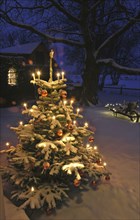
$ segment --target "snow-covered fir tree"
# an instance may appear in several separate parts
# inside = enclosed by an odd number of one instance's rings
[[[53,52],[51,49],[50,56],[50,78],[48,82],[41,79],[39,71],[37,78],[34,73],[31,83],[36,84],[38,93],[38,99],[35,104],[30,108],[24,103],[25,108],[22,113],[30,115],[28,122],[24,124],[20,122],[18,127],[11,127],[11,129],[15,131],[18,137],[18,144],[15,146],[9,146],[9,149],[3,150],[0,153],[8,153],[8,166],[3,168],[3,177],[15,185],[15,190],[12,196],[12,198],[16,197],[17,199],[22,201],[21,208],[26,208],[30,207],[31,209],[44,207],[48,210],[57,207],[57,202],[61,202],[68,197],[69,192],[75,187],[82,190],[85,185],[89,184],[95,186],[103,179],[110,180],[110,174],[106,168],[106,164],[99,152],[97,146],[94,146],[94,132],[88,128],[88,123],[81,125],[80,120],[83,124],[83,117],[80,113],[80,108],[75,109],[74,106],[73,99],[67,99],[66,80],[63,72],[57,74],[57,80],[53,80],[53,73],[52,66]]]

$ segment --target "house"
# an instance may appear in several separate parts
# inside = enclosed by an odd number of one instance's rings
[[[34,86],[29,82],[32,78],[32,73],[34,72],[40,71],[42,79],[48,80],[49,76],[49,62],[50,64],[49,50],[48,50],[43,42],[31,42],[33,43],[28,43],[0,49],[0,59],[1,63],[0,68],[0,89],[1,87],[0,96],[0,106],[8,105],[6,104],[9,103],[17,103],[19,99],[20,101],[29,98],[33,98],[35,94],[36,94],[34,90],[35,90]],[[54,59],[53,62],[53,66],[54,70],[58,68],[58,66],[55,61]]]

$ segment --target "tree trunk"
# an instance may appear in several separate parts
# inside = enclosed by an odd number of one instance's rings
[[[83,77],[83,85],[81,97],[81,104],[97,104],[98,102],[97,94],[98,86],[98,75],[99,71],[98,66],[96,63],[93,53],[93,47],[96,45],[93,45],[93,42],[90,33],[90,28],[88,24],[89,18],[89,5],[88,1],[82,0],[81,15],[81,30],[83,34],[83,38],[85,46],[85,65]]]
[[[81,101],[80,99],[81,104],[85,104],[88,105],[92,104],[96,105],[98,102],[98,95],[97,97],[98,89],[98,80],[99,70],[98,66],[94,60],[91,49],[86,51],[87,53],[86,59],[85,62],[85,67],[83,77],[83,86],[82,90]]]

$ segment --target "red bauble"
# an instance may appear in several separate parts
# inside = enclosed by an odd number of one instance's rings
[[[44,162],[43,165],[44,170],[48,169],[50,167],[50,163],[48,162]]]
[[[92,136],[90,136],[89,139],[88,139],[90,143],[93,142],[94,142],[94,137]]]
[[[46,97],[48,94],[47,90],[42,90],[41,93],[42,97]]]
[[[67,91],[63,90],[60,91],[60,96],[62,99],[66,99],[67,97]]]
[[[108,175],[106,175],[105,178],[105,180],[108,180],[106,181],[110,180],[110,176]]]
[[[73,181],[75,187],[78,187],[80,184],[80,180],[76,179],[74,179],[74,183]]]
[[[63,130],[61,129],[60,128],[57,132],[57,136],[59,137],[63,136]]]

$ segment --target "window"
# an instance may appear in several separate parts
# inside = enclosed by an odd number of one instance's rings
[[[17,74],[16,69],[12,67],[12,68],[9,69],[8,74],[8,85],[12,86],[16,86],[17,84]]]

